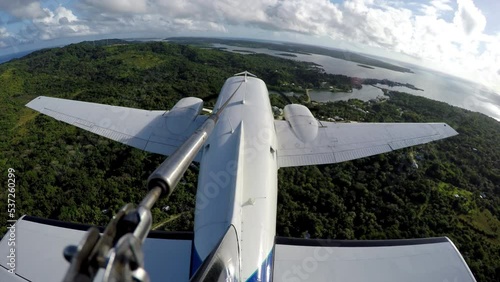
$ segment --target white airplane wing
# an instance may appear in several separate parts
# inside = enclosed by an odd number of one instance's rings
[[[293,129],[288,121],[275,120],[275,125],[278,141],[278,161],[279,167],[287,167],[324,164],[336,163],[384,153],[406,147],[422,144],[456,135],[456,131],[445,123],[349,123],[317,122],[317,135],[313,140],[304,142],[305,138],[300,139],[296,136],[302,136],[310,131],[299,132],[302,128],[311,127],[310,123],[317,121],[303,120],[308,124],[300,123],[298,128]]]
[[[65,247],[79,242],[90,226],[26,216],[16,221],[14,237],[15,245],[9,246],[10,231],[9,230],[0,242],[0,252],[3,257],[0,264],[0,281],[5,282],[29,281],[44,282],[62,281],[70,264],[63,258],[63,251]],[[145,268],[152,281],[189,281],[192,240],[193,232],[165,232],[151,231],[143,245],[145,261]],[[10,248],[15,248],[15,265],[9,265]],[[14,274],[8,271],[15,266]]]
[[[401,281],[410,282],[433,281],[437,282],[448,281],[465,282],[476,281],[467,265],[458,251],[447,237],[437,238],[399,240],[327,240],[279,238],[276,241],[273,280],[278,281],[335,281],[352,282],[365,281],[382,282]]]
[[[171,111],[152,111],[85,102],[40,96],[29,102],[26,106],[39,112],[72,125],[122,143],[145,151],[165,155],[171,155],[198,127],[208,117],[199,115],[203,104],[201,99],[191,97],[180,100]]]

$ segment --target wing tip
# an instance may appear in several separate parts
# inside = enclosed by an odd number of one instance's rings
[[[44,98],[47,98],[44,96],[39,96],[33,99],[25,105],[27,107],[37,111],[41,111],[42,108],[43,110],[43,102]]]
[[[444,134],[445,138],[447,137],[451,137],[459,134],[455,129],[446,123],[442,123],[440,124],[444,126],[444,130],[442,130],[443,136]]]

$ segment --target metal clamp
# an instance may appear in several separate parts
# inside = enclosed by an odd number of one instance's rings
[[[64,251],[64,256],[69,263],[70,261],[70,266],[63,280],[65,282],[71,282],[76,281],[81,282],[94,281],[99,270],[103,267],[104,271],[103,281],[122,281],[149,282],[149,277],[144,269],[144,257],[142,249],[142,245],[147,236],[152,225],[152,217],[150,209],[157,200],[161,194],[161,187],[156,187],[150,191],[138,207],[134,208],[132,204],[128,204],[121,208],[117,214],[111,220],[102,234],[100,234],[98,229],[94,227],[90,228],[82,239],[78,247],[73,245],[66,247]]]

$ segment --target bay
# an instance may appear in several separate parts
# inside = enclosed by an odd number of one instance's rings
[[[216,48],[222,48],[226,51],[244,54],[250,54],[248,52],[261,53],[293,60],[311,62],[320,65],[327,73],[334,74],[340,74],[352,77],[382,79],[386,79],[397,82],[411,84],[424,91],[415,90],[405,87],[389,87],[385,85],[376,85],[391,90],[409,93],[439,101],[470,110],[480,112],[496,119],[500,121],[500,95],[479,84],[420,66],[418,66],[394,60],[386,59],[391,63],[412,69],[413,73],[404,73],[376,67],[370,68],[363,67],[354,62],[348,61],[348,57],[344,60],[322,55],[314,54],[303,54],[293,53],[296,57],[280,55],[284,51],[277,51],[264,48],[253,48],[220,44],[211,44]],[[327,93],[321,92],[318,94],[311,93],[312,99],[322,102],[339,100],[342,96],[347,99],[357,97],[373,97],[375,89],[370,88],[373,86],[364,86],[361,90],[350,93]],[[247,52],[240,52],[236,50],[243,50]],[[327,97],[331,94],[331,98]]]

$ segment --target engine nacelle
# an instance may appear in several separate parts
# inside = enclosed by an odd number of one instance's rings
[[[302,105],[298,104],[291,104],[284,107],[284,114],[285,118],[289,123],[291,127],[293,132],[297,138],[303,142],[309,142],[315,139],[318,133],[318,123],[308,108]]]
[[[166,120],[167,128],[170,132],[178,134],[183,132],[188,129],[191,124],[201,112],[203,108],[203,100],[199,98],[193,97],[186,97],[178,101],[175,105],[170,111],[166,113]]]

